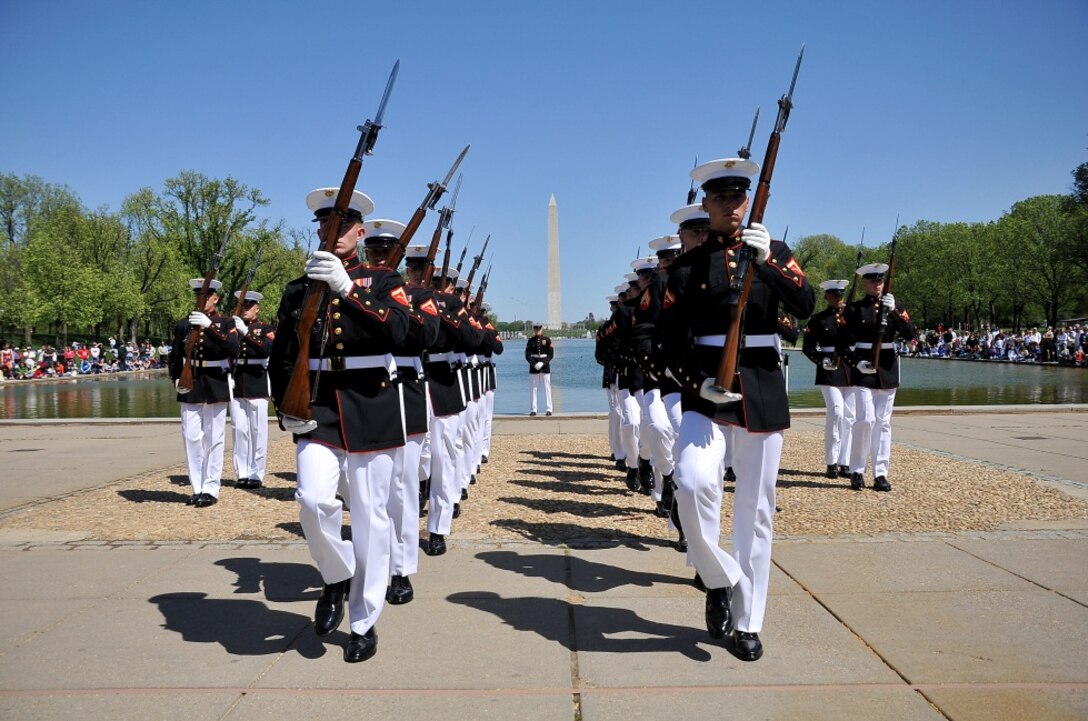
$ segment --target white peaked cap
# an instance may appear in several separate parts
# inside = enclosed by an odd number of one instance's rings
[[[606,301],[610,303],[617,302],[618,302],[618,296],[614,294],[606,296]]]
[[[629,272],[624,275],[625,280],[632,282],[637,281],[637,273],[633,272]]]
[[[263,294],[255,291],[251,291],[247,290],[246,293],[245,300],[259,301],[263,300]],[[233,295],[237,299],[239,298],[241,291],[235,291]]]
[[[832,280],[827,280],[820,283],[819,286],[823,291],[830,291],[834,290],[841,291],[845,289],[849,284],[849,280],[837,279]]]
[[[625,282],[616,286],[613,291],[618,295],[625,293],[630,287],[629,283]]]
[[[704,220],[709,221],[709,216],[699,203],[684,206],[673,212],[670,216],[670,221],[678,225],[694,220]]]
[[[429,249],[429,245],[409,245],[405,251],[405,256],[406,260],[423,260],[427,258]]]
[[[187,281],[193,290],[200,290],[203,286],[204,282],[204,278],[194,278]],[[217,292],[222,288],[222,284],[220,280],[212,279],[209,285],[209,290]]]
[[[884,263],[872,263],[860,266],[856,269],[856,274],[862,276],[870,274],[884,274],[889,270],[889,265]]]
[[[750,179],[759,173],[759,165],[751,160],[733,157],[718,159],[699,165],[690,172],[690,177],[697,183],[702,186],[710,181],[725,178],[741,178]]]
[[[339,188],[318,188],[307,194],[306,199],[307,208],[316,213],[321,210],[331,209],[334,205]],[[374,204],[370,197],[360,191],[354,190],[349,205],[349,209],[354,210],[364,217],[374,211]]]
[[[656,252],[675,250],[680,250],[682,246],[680,240],[679,235],[665,235],[650,241],[649,248]]]
[[[365,236],[387,236],[399,239],[406,228],[406,225],[395,220],[385,219],[375,219],[364,222],[363,225],[365,232]]]
[[[636,277],[638,271],[657,269],[658,259],[654,256],[649,256],[636,259],[631,262],[631,266],[636,272]]]

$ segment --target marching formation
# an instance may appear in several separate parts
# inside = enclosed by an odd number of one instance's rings
[[[469,148],[463,150],[443,181],[429,183],[426,197],[407,224],[387,219],[368,219],[375,207],[370,197],[355,188],[362,160],[373,146],[397,70],[395,66],[376,118],[361,127],[361,139],[340,187],[318,188],[306,196],[322,245],[306,263],[303,276],[286,285],[273,327],[256,320],[261,294],[244,288],[235,294],[239,303],[233,319],[215,313],[222,285],[215,277],[218,254],[206,278],[193,280],[198,308],[177,324],[170,371],[178,391],[194,506],[207,507],[217,502],[221,485],[226,407],[231,406],[237,487],[258,488],[262,484],[267,444],[268,398],[272,398],[281,427],[293,433],[296,449],[299,516],[308,547],[324,583],[314,614],[316,634],[329,635],[348,617],[351,633],[344,650],[345,662],[362,662],[377,653],[376,625],[385,604],[409,604],[415,594],[409,578],[417,572],[419,547],[435,557],[446,552],[445,539],[489,453],[496,378],[492,357],[504,351],[484,300],[489,271],[485,272],[473,297],[473,278],[483,259],[486,243],[464,279],[449,260],[457,189],[442,210],[429,246],[409,244],[427,212],[434,209]],[[446,232],[446,257],[438,272],[435,261],[444,228]],[[351,512],[351,538],[342,538],[343,512]],[[421,545],[418,530],[425,515],[429,537]],[[404,275],[396,268],[406,258]]]

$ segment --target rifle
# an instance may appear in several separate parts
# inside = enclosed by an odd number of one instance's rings
[[[890,248],[889,266],[884,283],[883,292],[877,307],[878,333],[873,343],[871,363],[875,368],[878,364],[884,337],[888,322],[887,313],[883,303],[883,297],[891,292],[895,266],[895,254],[898,231],[898,217],[897,217],[895,233],[891,241]]]
[[[855,269],[849,292],[844,305],[836,312],[836,323],[841,324],[843,310],[853,302],[855,296],[858,283],[857,269],[860,268],[862,262],[865,230],[863,226],[861,242],[856,258]],[[841,363],[841,354],[836,351],[833,368],[827,370],[837,370]]]
[[[477,313],[482,313],[482,306],[484,295],[486,291],[490,275],[492,264],[489,260],[489,265],[482,279],[474,301],[474,306]]]
[[[691,181],[687,195],[686,205],[692,205],[694,202],[697,195],[697,191],[694,184],[694,177]],[[693,167],[698,167],[698,155],[696,155]]]
[[[259,248],[256,255],[252,266],[247,273],[242,286],[239,292],[238,298],[233,315],[240,317],[242,312],[245,298],[254,277],[257,268],[260,262],[263,248]]]
[[[324,315],[329,289],[326,282],[311,280],[306,288],[295,326],[298,350],[290,379],[278,410],[282,414],[306,421],[312,420],[311,405],[316,397],[319,374],[311,387],[309,372],[310,341],[313,328],[319,317]],[[360,137],[355,152],[349,162],[332,210],[327,220],[322,250],[333,254],[340,234],[341,223],[347,213],[358,178],[364,156],[372,154],[390,94],[399,70],[399,59],[392,69],[374,121],[368,119],[362,126],[358,126]],[[327,326],[321,341],[322,351],[327,338]]]
[[[391,269],[395,269],[403,256],[407,247],[419,226],[422,222],[428,210],[433,210],[438,201],[447,190],[447,186],[471,146],[466,145],[453,164],[443,181],[435,181],[427,184],[428,192],[424,199],[413,215],[399,239],[398,243],[391,251],[384,264]]]
[[[466,285],[465,286],[466,292],[470,291],[473,278],[481,263],[490,239],[490,233],[486,238],[479,255],[475,256],[473,264],[466,281]]]
[[[732,279],[731,292],[740,289],[732,315],[720,364],[715,380],[715,390],[736,395],[732,400],[738,400],[741,394],[733,389],[739,387],[738,369],[744,310],[751,290],[753,274],[750,270],[752,251],[746,247],[739,252],[738,266]],[[789,90],[778,102],[779,108],[778,116],[770,137],[748,221],[749,225],[762,222],[770,191],[770,184],[778,152],[781,135],[785,128],[792,106],[792,96],[805,50],[802,44]]]
[[[192,357],[198,333],[197,329],[190,326],[185,343],[185,353],[183,361],[183,365],[177,386],[178,394],[184,394],[190,392],[193,387],[193,378]],[[197,297],[195,310],[203,313],[211,285],[216,275],[229,238],[229,228],[225,233],[220,247],[211,260],[210,268],[206,274],[200,291]]]
[[[447,271],[450,251],[450,241],[452,234],[451,222],[455,209],[457,198],[462,184],[463,176],[459,175],[455,189],[452,195],[450,205],[440,211],[439,221],[433,234],[427,257],[428,263],[422,278],[422,284],[425,288],[430,286],[435,270],[435,259],[443,228],[447,228],[447,238],[445,256],[443,267],[443,277]]]

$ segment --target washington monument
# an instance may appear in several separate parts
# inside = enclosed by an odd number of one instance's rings
[[[562,329],[559,252],[558,209],[554,194],[552,194],[548,206],[548,278],[547,329]]]

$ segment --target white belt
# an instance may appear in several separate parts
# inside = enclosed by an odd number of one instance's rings
[[[238,359],[235,361],[236,365],[258,365],[265,368],[268,366],[269,362],[267,358],[261,358],[259,359]]]
[[[851,346],[855,349],[871,349],[873,346],[873,344],[868,342],[858,342]]]
[[[467,358],[468,364],[475,368],[475,367],[479,366],[479,360],[477,355],[473,355]]]
[[[460,362],[460,355],[454,352],[448,352],[446,353],[430,353],[428,356],[428,362],[446,362],[452,366]]]
[[[820,347],[819,351],[826,353],[832,353],[836,352],[836,347]]]
[[[192,362],[194,367],[214,368],[229,369],[229,361],[224,359],[225,360],[196,360]]]
[[[533,358],[546,358],[549,357],[545,354],[531,354],[532,359]]]
[[[395,377],[397,365],[391,354],[369,356],[347,357],[337,356],[317,359],[313,358],[309,359],[309,370],[314,371],[318,370],[325,371],[356,370],[365,369],[385,369],[391,378]]]
[[[457,353],[457,359],[462,365],[467,364],[468,360],[466,353]]]
[[[766,347],[779,347],[779,342],[777,334],[763,334],[761,335],[749,335],[743,336],[742,340],[744,348]],[[707,336],[697,336],[694,340],[697,345],[724,347],[726,340],[726,335],[709,335]]]
[[[394,361],[397,367],[414,368],[418,376],[423,374],[423,366],[421,358],[417,356],[405,357],[399,356],[394,358]]]

